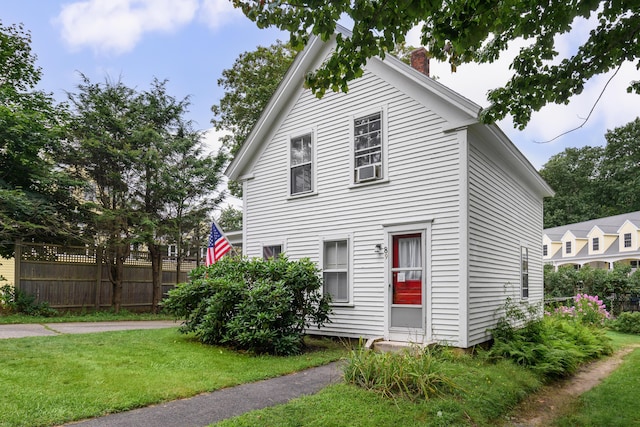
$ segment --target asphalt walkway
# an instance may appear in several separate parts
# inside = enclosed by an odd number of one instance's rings
[[[338,362],[275,378],[237,386],[199,395],[191,398],[172,401],[166,403],[69,424],[70,426],[89,427],[201,427],[254,410],[285,403],[300,396],[313,394],[332,383],[341,382],[342,376]]]
[[[191,398],[177,400],[129,411],[67,424],[71,426],[90,427],[201,427],[254,410],[285,403],[292,399],[305,395],[314,394],[330,384],[340,382],[343,376],[338,361],[330,364],[275,378],[241,385],[198,395]],[[125,322],[87,322],[7,325],[0,325],[0,338],[17,338],[33,336],[53,336],[63,334],[89,333],[106,331],[163,328],[180,326],[174,321],[127,321]]]
[[[53,336],[63,334],[74,334],[137,329],[154,329],[174,327],[180,326],[180,323],[173,321],[153,321],[121,321],[99,322],[81,322],[59,323],[33,324],[4,324],[0,325],[0,339],[29,337],[36,336]]]

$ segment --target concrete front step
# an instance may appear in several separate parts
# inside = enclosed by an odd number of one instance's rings
[[[365,348],[380,352],[398,352],[408,350],[416,350],[420,351],[425,347],[432,344],[419,343],[415,343],[402,341],[389,341],[382,338],[372,338],[367,341]]]

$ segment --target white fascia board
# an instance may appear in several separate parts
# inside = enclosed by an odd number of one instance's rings
[[[269,135],[279,126],[283,111],[288,102],[296,92],[302,89],[305,75],[309,70],[311,64],[315,63],[319,55],[327,49],[329,44],[333,43],[335,38],[325,45],[318,37],[312,37],[303,51],[298,54],[262,113],[242,147],[224,172],[232,180],[237,180],[240,176],[250,174],[250,167],[262,151],[260,146],[266,143]]]

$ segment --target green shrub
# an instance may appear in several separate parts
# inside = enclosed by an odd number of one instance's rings
[[[202,267],[191,272],[189,282],[178,285],[162,303],[166,311],[186,321],[181,331],[185,333],[193,332],[200,341],[210,344],[222,344],[256,353],[266,353],[284,355],[296,354],[302,350],[304,330],[312,325],[320,327],[329,321],[329,298],[321,294],[322,284],[317,267],[309,260],[289,261],[285,256],[274,260],[225,258],[209,267]]]
[[[636,334],[640,335],[640,312],[623,312],[614,320],[610,322],[609,326],[614,330],[623,333],[632,334]]]
[[[47,302],[35,303],[35,296],[28,294],[21,290],[9,285],[5,285],[0,288],[0,307],[1,311],[11,314],[24,314],[30,316],[36,316],[51,317],[57,315],[57,311],[51,308]]]
[[[611,353],[613,349],[603,330],[583,323],[572,317],[568,318],[560,314],[548,314],[542,318],[535,318],[526,322],[524,326],[519,328],[512,326],[513,322],[505,318],[500,321],[495,329],[491,331],[494,339],[493,344],[489,351],[489,356],[493,358],[507,358],[522,366],[529,368],[544,378],[549,379],[564,377],[574,373],[582,363]]]
[[[403,397],[413,400],[423,400],[456,389],[455,383],[441,372],[440,364],[433,349],[427,348],[415,348],[395,353],[391,352],[383,353],[368,350],[361,346],[357,349],[351,351],[344,369],[344,377],[346,382],[380,393],[386,397]]]

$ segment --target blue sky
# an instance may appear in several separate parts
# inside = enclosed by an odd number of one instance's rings
[[[210,129],[211,105],[218,103],[224,92],[216,83],[223,70],[231,67],[238,55],[259,45],[269,45],[278,39],[288,41],[288,35],[273,29],[261,30],[231,6],[229,0],[86,0],[82,1],[34,0],[1,2],[0,17],[4,25],[23,23],[32,34],[32,48],[43,71],[43,78],[39,88],[53,93],[58,100],[65,100],[67,91],[74,92],[80,80],[78,72],[82,72],[94,82],[120,78],[128,86],[147,89],[153,78],[167,79],[169,93],[179,99],[190,95],[191,103],[189,118],[202,130]],[[630,80],[638,79],[638,73],[633,64],[625,64],[609,86],[590,119],[582,129],[549,143],[541,143],[581,124],[581,117],[587,116],[609,76],[601,76],[590,81],[582,94],[567,105],[546,107],[537,113],[524,131],[515,130],[508,118],[498,124],[537,169],[541,168],[549,157],[569,147],[604,145],[606,131],[627,123],[640,115],[640,96],[627,94],[625,89]],[[486,106],[486,91],[505,83],[509,76],[510,56],[523,42],[514,44],[504,58],[496,63],[482,66],[465,65],[452,74],[447,65],[432,62],[431,71],[441,82],[482,106]],[[584,39],[593,25],[593,19],[577,21],[572,33],[556,38],[556,48],[562,53],[573,52],[577,42]],[[414,31],[408,37],[409,44],[418,45],[418,33]],[[208,143],[215,147],[215,134],[209,131]]]

